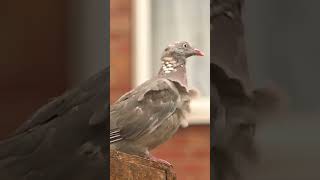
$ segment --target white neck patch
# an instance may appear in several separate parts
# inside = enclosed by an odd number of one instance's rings
[[[165,73],[169,73],[173,71],[175,72],[177,71],[175,67],[176,67],[177,63],[172,57],[164,57],[162,60],[162,68],[164,72]]]

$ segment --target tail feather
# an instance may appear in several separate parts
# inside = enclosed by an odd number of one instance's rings
[[[114,130],[110,130],[110,144],[123,140],[123,138],[120,133],[120,130],[118,129],[112,129]]]

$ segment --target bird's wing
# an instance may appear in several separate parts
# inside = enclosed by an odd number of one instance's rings
[[[109,90],[107,80],[107,75],[109,72],[109,67],[102,71],[85,82],[80,87],[68,92],[45,105],[36,112],[27,122],[23,124],[15,134],[9,138],[0,142],[0,179],[10,179],[14,180],[25,179],[39,180],[44,179],[52,180],[57,179],[98,179],[104,177],[106,153],[107,146],[105,142],[105,123],[109,120],[108,111],[108,98]]]
[[[180,99],[179,93],[174,83],[169,80],[160,78],[154,80],[150,80],[139,86],[126,94],[119,99],[116,103],[111,106],[110,114],[111,118],[110,121],[111,125],[110,138],[112,144],[112,140],[131,139],[135,139],[146,133],[150,133],[156,129],[166,118],[172,115],[175,111]]]
[[[107,75],[110,69],[105,69],[90,78],[85,82],[78,87],[72,90],[68,91],[61,96],[54,99],[46,105],[43,106],[33,114],[31,118],[30,118],[16,130],[16,135],[32,129],[36,127],[47,123],[58,118],[60,116],[62,116],[73,109],[75,109],[80,105],[95,100],[97,101],[93,103],[99,104],[98,107],[91,107],[92,115],[88,120],[88,124],[93,125],[105,122],[105,116],[108,112],[108,100],[109,96],[107,94],[108,85],[107,80]]]

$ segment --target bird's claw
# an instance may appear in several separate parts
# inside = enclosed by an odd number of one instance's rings
[[[148,157],[150,158],[150,160],[157,162],[159,162],[168,166],[172,167],[172,164],[171,164],[165,160],[157,158],[153,156]]]

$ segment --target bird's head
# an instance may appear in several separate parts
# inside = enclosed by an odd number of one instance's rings
[[[192,47],[188,42],[184,41],[179,41],[171,44],[166,47],[162,55],[162,58],[169,57],[171,57],[177,59],[185,59],[192,56],[204,56],[204,53],[202,52],[198,49]]]
[[[192,47],[188,42],[184,41],[178,41],[167,46],[164,51],[161,58],[162,63],[162,67],[159,73],[163,72],[166,74],[173,72],[176,72],[178,67],[184,67],[187,58],[193,56],[204,56],[204,53],[197,49]]]

